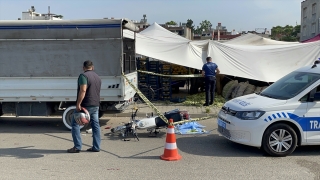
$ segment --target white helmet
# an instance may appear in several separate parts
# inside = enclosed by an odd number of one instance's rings
[[[82,126],[89,123],[90,121],[90,115],[88,111],[84,108],[82,106],[81,111],[77,112],[74,112],[73,117],[74,115],[74,118],[77,123],[78,124]]]

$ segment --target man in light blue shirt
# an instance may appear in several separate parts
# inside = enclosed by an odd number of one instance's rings
[[[208,106],[213,104],[214,100],[215,91],[216,79],[216,74],[220,74],[220,70],[218,68],[217,64],[213,63],[211,57],[207,57],[206,59],[207,63],[203,65],[202,70],[202,74],[205,78],[205,87],[206,101],[204,105],[204,106]],[[210,98],[210,102],[209,100]]]

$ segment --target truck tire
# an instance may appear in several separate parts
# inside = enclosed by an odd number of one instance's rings
[[[2,106],[0,103],[0,116],[2,116],[3,115]]]
[[[288,155],[292,153],[295,149],[297,145],[297,137],[296,133],[292,127],[286,124],[282,123],[278,123],[278,124],[271,125],[265,132],[263,136],[262,145],[263,150],[267,153],[272,156],[279,157],[283,157]]]
[[[70,130],[72,129],[72,125],[71,125],[73,113],[76,108],[76,106],[71,106],[69,107],[64,111],[63,116],[62,115],[64,125]],[[80,130],[81,129],[85,126],[80,126]]]

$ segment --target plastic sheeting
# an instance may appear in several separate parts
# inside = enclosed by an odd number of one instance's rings
[[[175,128],[175,133],[178,134],[204,134],[208,133],[207,131],[202,128],[206,127],[196,122],[188,122],[186,123],[185,123],[181,125],[176,125]]]
[[[228,43],[220,43],[216,41],[207,40],[199,41],[191,41],[169,31],[155,23],[138,34],[136,42],[136,53],[163,61],[197,69],[201,69],[207,56],[211,56],[213,60],[218,66],[222,74],[268,82],[273,82],[294,70],[306,65],[310,65],[319,57],[320,49],[320,42],[300,43],[290,43],[282,42],[266,39],[260,39],[261,43],[257,43],[258,40],[238,40]]]
[[[210,42],[208,53],[218,65],[221,73],[229,75],[268,82],[274,82],[285,75],[301,67],[312,64],[319,55],[319,49],[320,43],[312,43],[288,45],[257,46],[233,45],[226,45],[216,42]]]
[[[230,40],[224,43],[225,44],[230,44],[247,45],[275,45],[292,44],[297,44],[300,42],[292,42],[278,41],[262,37],[258,35],[250,33],[246,34],[245,34]]]

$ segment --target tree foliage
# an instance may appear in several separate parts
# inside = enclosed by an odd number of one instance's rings
[[[301,27],[301,25],[297,25],[294,27],[293,34],[294,36],[298,36],[298,33],[300,33]]]
[[[211,22],[207,20],[205,20],[200,23],[200,28],[205,31],[208,31],[212,26]]]
[[[190,28],[193,33],[195,29],[194,28],[193,21],[190,19],[188,19],[186,25],[186,27]]]
[[[283,27],[281,26],[277,26],[272,28],[271,31],[271,38],[276,40],[285,41],[293,42],[295,41],[299,41],[298,37],[297,36],[299,32],[300,34],[300,25],[295,26],[295,27],[288,25],[287,25]]]
[[[205,20],[201,22],[199,27],[198,25],[197,28],[194,30],[195,34],[202,34],[203,31],[207,31],[210,30],[210,29],[212,26],[211,22],[207,20]]]
[[[55,15],[52,17],[63,19],[63,15]]]
[[[166,22],[166,25],[177,25],[177,23],[176,22],[171,20],[170,22]]]

